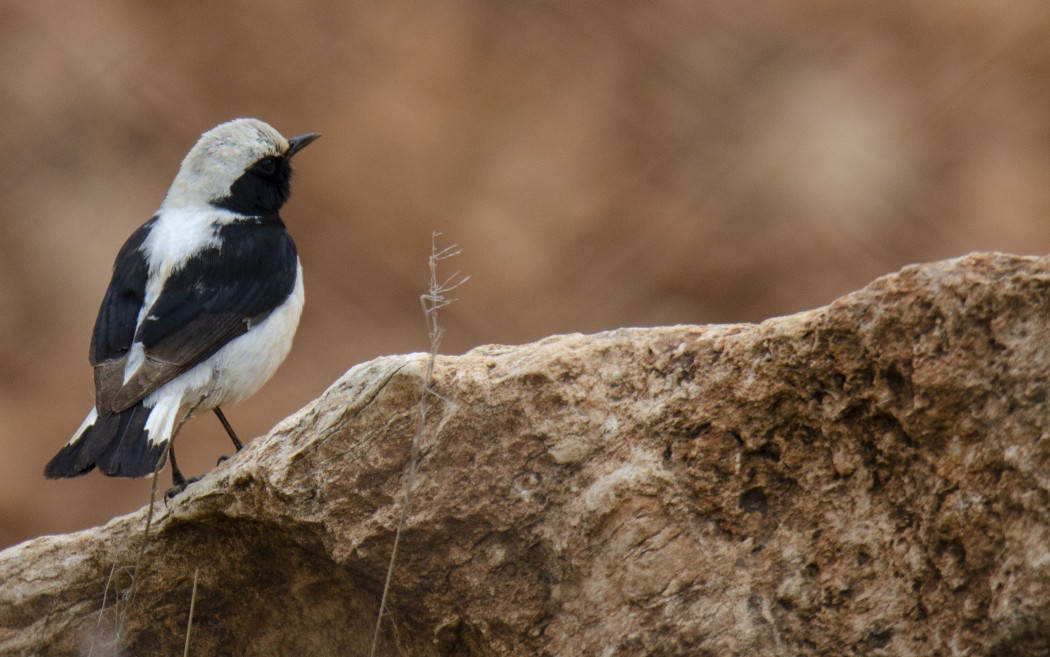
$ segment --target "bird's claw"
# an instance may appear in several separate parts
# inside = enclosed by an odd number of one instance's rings
[[[165,491],[164,497],[165,505],[179,494],[186,488],[186,484],[181,484],[173,486]]]
[[[173,483],[173,486],[166,491],[164,496],[167,503],[185,490],[188,485],[197,481],[201,478],[200,477],[188,478],[190,479],[181,478]]]

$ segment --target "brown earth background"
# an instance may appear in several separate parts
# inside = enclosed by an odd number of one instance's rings
[[[423,350],[427,342],[419,306],[432,230],[464,248],[449,268],[472,276],[443,317],[447,354],[485,343],[520,343],[563,332],[593,332],[622,326],[752,321],[818,306],[901,266],[986,249],[1038,255],[1050,249],[1050,9],[1042,0],[993,3],[964,0],[893,0],[864,4],[811,1],[586,2],[300,3],[264,1],[222,3],[56,2],[0,2],[0,545],[98,524],[147,502],[150,481],[90,477],[53,482],[42,479],[42,466],[79,424],[93,401],[86,345],[115,254],[125,237],[155,211],[184,154],[204,130],[239,115],[260,117],[288,135],[317,130],[325,136],[300,157],[292,201],[283,213],[304,262],[308,300],[295,346],[286,363],[262,393],[226,413],[242,435],[258,435],[317,395],[351,365],[384,354]],[[191,421],[179,438],[181,466],[190,474],[209,469],[228,444],[214,417]]]

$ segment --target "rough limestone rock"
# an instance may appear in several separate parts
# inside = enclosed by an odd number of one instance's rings
[[[820,309],[753,325],[667,327],[560,336],[517,347],[489,346],[438,361],[415,495],[401,544],[380,655],[1046,655],[1050,649],[1050,419],[1047,408],[1050,362],[1050,259],[983,254],[905,269]],[[413,355],[383,358],[353,368],[317,400],[166,505],[158,500],[141,560],[146,509],[87,532],[35,539],[0,553],[0,655],[182,655],[195,572],[198,578],[190,655],[366,655],[402,502],[426,357]]]

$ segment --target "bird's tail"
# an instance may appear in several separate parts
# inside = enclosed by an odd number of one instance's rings
[[[101,414],[93,408],[73,437],[51,460],[45,467],[44,474],[49,479],[76,477],[87,473],[97,467],[107,475],[123,477],[139,477],[151,475],[163,465],[179,408],[179,403],[167,403],[162,399],[149,408],[143,401],[122,412]]]

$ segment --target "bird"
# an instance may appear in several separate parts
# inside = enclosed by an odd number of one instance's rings
[[[174,492],[185,488],[188,482],[175,461],[174,439],[183,423],[194,415],[213,410],[238,452],[243,445],[220,408],[251,396],[269,380],[289,352],[304,304],[302,269],[296,247],[279,213],[290,195],[291,159],[320,136],[315,132],[288,139],[262,120],[241,117],[221,124],[204,133],[186,155],[158,211],[129,237],[116,256],[110,282],[98,311],[88,351],[94,372],[95,404],[71,438],[44,467],[46,479],[77,477],[95,469],[114,477],[147,477],[160,471],[170,456]]]

